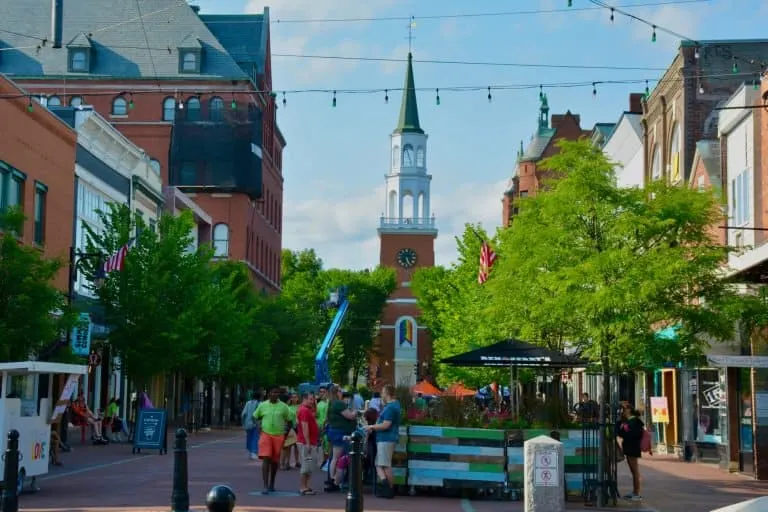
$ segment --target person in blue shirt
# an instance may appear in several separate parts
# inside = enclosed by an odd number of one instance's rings
[[[395,397],[395,388],[391,385],[385,385],[380,396],[385,404],[376,424],[366,426],[366,431],[376,433],[376,457],[375,462],[377,474],[380,482],[377,488],[377,496],[391,499],[395,496],[392,485],[393,479],[392,460],[395,448],[399,440],[399,430],[401,419],[401,409],[399,401]]]

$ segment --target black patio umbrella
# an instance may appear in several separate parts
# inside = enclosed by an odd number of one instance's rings
[[[532,367],[555,368],[571,368],[584,366],[588,364],[574,356],[568,355],[542,347],[514,339],[509,339],[489,346],[480,348],[444,359],[440,362],[453,366],[462,367]]]

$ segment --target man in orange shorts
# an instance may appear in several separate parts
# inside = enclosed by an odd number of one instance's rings
[[[286,434],[290,426],[292,416],[289,407],[283,402],[279,400],[280,394],[280,388],[273,388],[269,394],[269,400],[261,403],[253,414],[254,419],[260,423],[261,433],[258,444],[259,456],[262,462],[262,474],[264,487],[262,494],[268,494],[275,491],[275,480],[279,465]]]

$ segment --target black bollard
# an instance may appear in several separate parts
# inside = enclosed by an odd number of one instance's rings
[[[177,429],[174,450],[174,462],[173,485],[171,500],[171,512],[189,512],[190,508],[190,504],[188,486],[187,436],[187,432],[183,428]]]
[[[363,499],[362,463],[363,455],[363,434],[357,431],[352,434],[352,447],[349,456],[350,460],[349,467],[349,491],[347,495],[345,512],[363,512],[364,508]]]
[[[4,464],[4,484],[2,494],[0,497],[0,511],[5,512],[18,512],[19,508],[18,501],[18,477],[19,461],[20,455],[18,450],[19,440],[19,432],[16,430],[12,430],[8,433],[6,450],[3,456]]]
[[[232,489],[225,485],[216,485],[210,489],[206,497],[206,507],[209,512],[232,512],[234,509],[236,501],[236,497]]]

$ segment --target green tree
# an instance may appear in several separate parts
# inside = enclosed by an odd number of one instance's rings
[[[654,367],[667,361],[694,360],[701,357],[709,339],[728,339],[733,331],[734,317],[720,307],[735,297],[718,273],[729,251],[712,239],[709,227],[722,216],[715,195],[656,182],[644,190],[617,188],[612,163],[586,140],[560,143],[561,152],[544,163],[558,178],[552,179],[538,195],[520,202],[520,213],[500,236],[499,257],[487,286],[490,294],[489,309],[492,321],[503,329],[519,329],[527,339],[561,349],[567,344],[578,347],[584,357],[601,364],[603,372]],[[654,331],[663,325],[680,326],[676,343],[658,343]],[[608,379],[604,379],[603,400],[607,400]]]
[[[443,359],[498,342],[515,334],[515,330],[506,324],[503,328],[490,322],[487,306],[489,298],[487,288],[478,284],[479,260],[482,240],[489,241],[495,248],[495,243],[481,227],[467,224],[461,237],[457,237],[458,261],[448,268],[441,267],[421,268],[414,273],[411,285],[421,311],[420,322],[427,326],[433,338],[434,359],[438,362],[436,366],[438,383],[445,386],[457,382],[462,382],[469,386],[485,385],[494,379],[502,382],[509,377],[503,371],[445,366],[439,363]]]
[[[38,248],[22,244],[17,237],[7,234],[23,232],[25,216],[16,210],[0,214],[0,361],[25,361],[52,345],[74,324],[74,318],[67,304],[66,295],[54,285],[54,281],[64,267],[62,259],[45,257]]]
[[[209,339],[210,318],[216,312],[213,308],[211,284],[213,280],[210,251],[187,251],[192,240],[190,234],[194,225],[191,215],[161,215],[155,232],[147,228],[141,219],[133,215],[127,206],[110,204],[109,211],[100,214],[104,230],[98,234],[87,226],[87,252],[99,252],[106,255],[113,254],[128,242],[134,232],[138,233],[133,246],[128,253],[123,270],[111,272],[96,292],[104,305],[106,319],[111,328],[110,345],[117,355],[126,374],[139,382],[164,373],[175,372],[185,373],[186,369],[199,362],[197,347]],[[94,269],[92,264],[88,270],[92,278]]]

